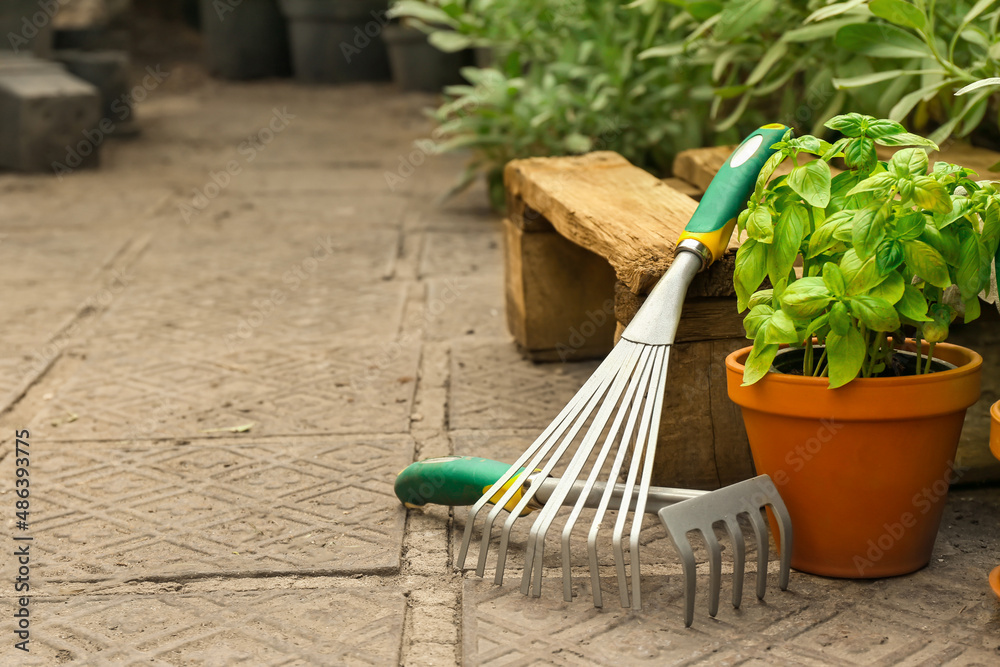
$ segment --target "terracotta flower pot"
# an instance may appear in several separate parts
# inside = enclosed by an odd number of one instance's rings
[[[991,429],[990,442],[991,450],[994,456],[1000,459],[1000,400],[991,407]],[[990,584],[995,594],[1000,598],[1000,565],[991,572],[989,579]]]
[[[828,389],[828,379],[771,373],[754,385],[742,387],[743,364],[752,348],[739,349],[726,358],[728,394],[741,408],[757,472],[771,475],[791,515],[794,532],[792,567],[819,575],[852,578],[867,578],[899,575],[918,570],[929,562],[950,483],[957,479],[953,464],[966,410],[980,397],[981,356],[961,346],[940,343],[935,348],[935,356],[956,365],[955,369],[920,376],[859,379],[839,389]]]

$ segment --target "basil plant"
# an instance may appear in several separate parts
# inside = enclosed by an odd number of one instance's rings
[[[769,371],[781,344],[803,348],[802,375],[828,378],[833,389],[860,377],[875,377],[891,371],[892,356],[908,337],[928,343],[928,354],[917,356],[915,373],[929,373],[935,344],[947,338],[950,324],[959,316],[970,322],[980,314],[979,294],[988,285],[1000,235],[1000,191],[995,183],[977,180],[973,170],[944,162],[929,163],[927,150],[938,148],[930,141],[907,131],[899,123],[853,113],[834,117],[825,125],[844,136],[832,144],[813,136],[793,137],[789,130],[761,171],[747,208],[738,216],[738,229],[747,237],[737,253],[734,278],[740,312],[749,309],[743,325],[754,345],[745,365],[744,385],[755,383]],[[875,146],[900,147],[887,162],[879,160]],[[790,173],[771,179],[781,162],[790,161]]]

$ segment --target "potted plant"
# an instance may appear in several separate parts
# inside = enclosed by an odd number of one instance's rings
[[[905,574],[928,564],[939,524],[966,409],[979,399],[981,357],[973,351],[944,342],[954,318],[976,319],[1000,236],[1000,194],[995,184],[975,181],[972,170],[941,162],[931,165],[924,149],[937,147],[894,122],[851,113],[835,117],[825,124],[845,136],[832,144],[813,136],[785,137],[763,169],[738,226],[748,237],[737,253],[734,281],[747,335],[754,346],[733,353],[726,359],[729,396],[741,407],[757,470],[773,478],[792,516],[795,532],[792,566],[803,571],[837,577],[875,577]],[[902,147],[887,162],[877,159],[876,145]],[[780,162],[791,162],[789,174],[770,180]],[[830,164],[841,158],[847,170],[834,175]]]
[[[388,57],[381,33],[388,21],[387,15],[388,0],[281,0],[281,7],[288,20],[294,77],[303,83],[343,83],[388,80],[390,76]]]
[[[386,26],[382,34],[388,50],[393,79],[401,89],[434,92],[441,92],[444,87],[463,83],[460,71],[463,66],[470,64],[469,52],[462,40],[453,46],[447,40],[457,22],[451,14],[462,9],[453,0],[401,0],[393,4],[388,17],[404,20]],[[433,44],[429,38],[432,34],[434,38]]]
[[[238,80],[282,76],[287,76],[290,72],[287,30],[276,0],[243,0],[239,3],[221,3],[214,0],[201,0],[201,25],[205,43],[205,52],[208,69],[213,75],[228,79]]]

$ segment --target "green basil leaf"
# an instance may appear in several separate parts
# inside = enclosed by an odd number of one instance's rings
[[[979,241],[972,232],[968,231],[961,245],[960,259],[956,272],[956,282],[964,300],[979,294],[986,286],[985,282],[989,280],[988,266],[984,277],[984,273],[981,269],[979,246]]]
[[[952,310],[942,304],[934,304],[930,310],[930,321],[925,323],[922,327],[922,333],[924,338],[929,342],[933,343],[942,342],[946,340],[949,334],[950,323],[952,319]]]
[[[845,334],[853,325],[851,317],[845,304],[841,302],[837,302],[831,308],[829,312],[829,323],[831,331],[841,336],[847,335]]]
[[[900,146],[925,146],[931,148],[936,151],[940,149],[935,142],[918,135],[906,132],[898,135],[891,135],[875,138],[875,142],[878,144],[891,147]],[[917,91],[917,93],[927,93],[924,91]]]
[[[739,313],[745,310],[748,304],[750,296],[758,289],[766,276],[767,270],[766,260],[767,246],[753,239],[749,239],[739,247],[735,261],[734,286],[737,293]]]
[[[947,263],[942,255],[936,250],[925,242],[918,240],[903,243],[904,257],[907,267],[924,281],[941,288],[948,287],[951,283]]]
[[[836,116],[827,121],[824,125],[828,128],[840,132],[847,137],[857,137],[861,135],[862,129],[862,122],[866,117],[855,112]]]
[[[868,122],[865,131],[865,135],[873,139],[882,138],[888,136],[896,136],[906,134],[906,130],[900,123],[885,119],[875,119]],[[905,73],[902,71],[897,71],[897,75]]]
[[[868,172],[872,170],[877,162],[877,156],[874,141],[866,137],[862,137],[853,140],[846,145],[844,152],[845,158],[845,163],[850,167],[859,169],[864,172]]]
[[[846,294],[846,282],[843,274],[838,265],[831,262],[825,262],[822,268],[822,277],[825,285],[832,295],[838,298],[843,298]]]
[[[929,165],[927,154],[922,148],[906,148],[898,151],[891,158],[889,164],[889,169],[895,171],[899,176],[908,175],[926,175]]]
[[[912,285],[904,285],[904,293],[902,297],[895,305],[898,312],[902,316],[914,322],[926,322],[932,320],[928,315],[928,304],[920,289]]]
[[[905,281],[900,273],[893,271],[883,281],[867,292],[870,296],[882,299],[894,305],[901,299],[904,293]]]
[[[806,277],[795,281],[788,286],[782,294],[780,300],[782,309],[796,319],[811,319],[823,312],[833,297],[825,285],[823,279],[818,277]]]
[[[964,320],[965,323],[970,323],[979,317],[981,313],[981,307],[980,300],[978,295],[975,295],[963,301],[965,311]]]
[[[743,386],[748,386],[754,384],[766,375],[769,371],[773,361],[779,349],[779,345],[775,344],[768,344],[764,342],[763,337],[755,340],[751,352],[746,361],[743,379]]]
[[[764,342],[768,344],[789,344],[796,343],[800,340],[794,322],[788,314],[781,310],[776,310],[766,323],[763,330]]]
[[[838,240],[835,236],[842,227],[850,235],[853,224],[853,211],[838,211],[828,218],[814,230],[810,237],[806,255],[808,260],[826,252],[837,244]]]
[[[837,47],[846,51],[859,53],[876,58],[932,58],[933,54],[924,41],[895,26],[870,23],[843,26],[837,33],[834,43]]]
[[[766,206],[757,206],[751,213],[747,221],[747,233],[750,238],[766,244],[772,243],[774,235],[774,231],[771,212]]]
[[[771,305],[773,297],[773,289],[767,289],[763,290],[760,290],[754,293],[750,298],[748,304],[749,308],[753,309],[755,307],[759,305]]]
[[[872,13],[897,25],[920,30],[925,27],[927,19],[923,12],[912,4],[899,0],[871,0],[868,6]]]
[[[783,278],[787,277],[793,266],[809,224],[807,209],[800,204],[790,203],[781,213],[774,228],[774,235],[767,259],[767,270],[772,283],[776,283]]]
[[[885,196],[890,188],[897,183],[897,179],[894,175],[887,172],[880,172],[861,181],[847,192],[847,196],[868,192],[875,192],[880,196]]]
[[[901,240],[913,240],[919,237],[926,225],[926,218],[923,212],[919,211],[912,211],[895,220],[895,237]]]
[[[952,203],[950,195],[944,186],[931,176],[917,176],[914,180],[913,198],[917,205],[924,209],[944,214],[950,213],[952,209]]]
[[[831,172],[828,164],[821,160],[815,160],[798,167],[794,168],[788,176],[785,182],[810,205],[820,208],[825,208],[829,202],[831,194]]]
[[[776,0],[743,0],[742,2],[728,3],[726,7],[719,15],[719,19],[714,31],[714,36],[718,41],[727,42],[741,34],[749,32],[758,24],[770,15],[776,10]]]
[[[857,212],[854,217],[852,229],[852,243],[858,254],[863,260],[875,255],[876,250],[881,242],[885,237],[885,216],[880,205],[868,207]]]
[[[883,276],[878,270],[876,261],[874,257],[862,260],[854,249],[849,249],[841,259],[840,267],[847,282],[847,295],[852,296],[864,294],[877,285],[883,280]]]
[[[747,338],[752,339],[756,338],[761,327],[770,320],[774,312],[773,307],[767,304],[760,304],[752,307],[750,311],[745,317],[743,323]]]
[[[870,330],[882,332],[893,332],[900,328],[900,321],[894,306],[885,300],[869,295],[860,295],[849,299],[849,307],[852,315],[862,322]]]
[[[947,228],[943,230],[939,230],[932,225],[927,225],[922,232],[919,240],[923,241],[939,252],[944,258],[949,265],[957,265],[960,258],[960,246],[958,237],[953,228]]]
[[[904,258],[902,246],[897,240],[885,240],[878,248],[875,254],[876,262],[876,266],[880,274],[886,274],[897,269],[902,262]]]
[[[818,335],[822,338],[825,333],[824,329],[829,325],[829,314],[823,314],[811,321],[804,330],[801,339],[806,340],[810,338],[814,335]],[[837,303],[833,305],[836,307]]]
[[[861,369],[866,353],[866,348],[864,339],[859,331],[850,327],[845,334],[841,335],[832,331],[826,338],[826,347],[829,372],[830,388],[835,388],[845,385],[857,377]]]

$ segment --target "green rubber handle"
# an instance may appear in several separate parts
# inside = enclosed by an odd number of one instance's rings
[[[775,152],[770,146],[782,140],[789,127],[779,124],[770,124],[757,129],[745,139],[716,174],[706,191],[699,206],[685,228],[687,233],[708,233],[722,230],[728,222],[736,218],[748,200],[760,171],[770,156]]]
[[[481,498],[486,490],[501,478],[509,468],[509,464],[489,459],[476,457],[441,457],[415,462],[399,473],[395,481],[394,490],[399,500],[409,507],[418,507],[430,503],[455,506],[473,504]]]

